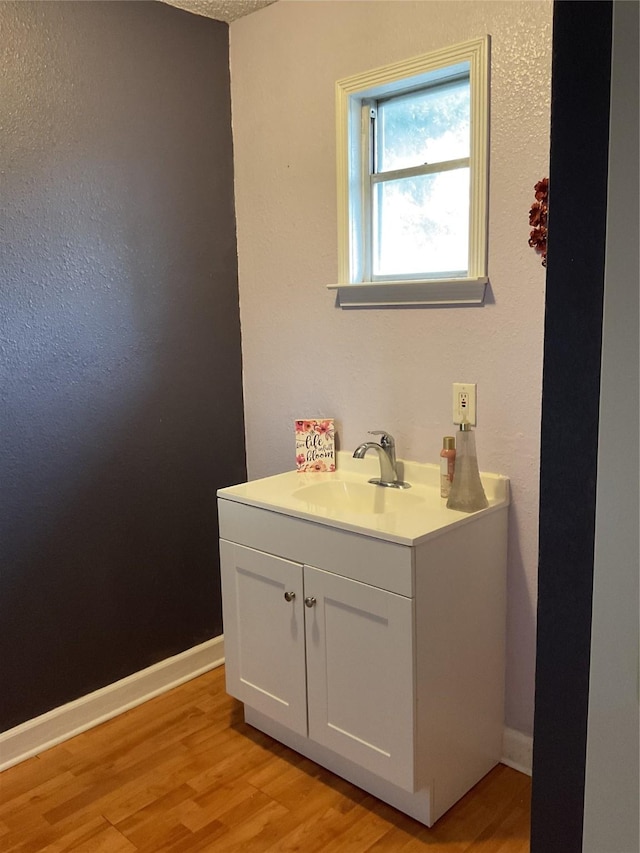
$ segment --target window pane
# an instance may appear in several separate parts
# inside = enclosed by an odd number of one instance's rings
[[[379,102],[377,114],[377,172],[381,172],[468,157],[470,152],[470,112],[469,81],[467,79],[388,99]]]
[[[468,269],[469,169],[465,168],[440,173],[377,183],[373,189],[373,276],[392,276],[417,274],[456,273],[466,274]]]

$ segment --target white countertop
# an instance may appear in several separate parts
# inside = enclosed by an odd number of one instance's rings
[[[416,545],[441,533],[444,529],[468,523],[481,516],[509,505],[509,480],[505,476],[480,472],[489,507],[474,513],[465,513],[446,508],[446,500],[440,497],[439,466],[398,460],[399,475],[412,485],[408,490],[391,489],[369,484],[368,478],[380,476],[378,459],[372,454],[361,460],[354,459],[350,453],[342,451],[337,454],[337,471],[332,473],[302,473],[291,471],[221,489],[217,493],[220,499],[229,500],[369,536],[407,545]],[[337,483],[336,492],[353,490],[357,495],[368,494],[364,487],[371,490],[370,511],[365,511],[356,504],[356,512],[343,503],[339,507],[320,505],[307,496],[315,492],[306,488],[321,483]]]

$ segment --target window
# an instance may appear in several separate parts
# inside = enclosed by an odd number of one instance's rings
[[[482,304],[487,277],[486,242],[488,167],[488,37],[337,82],[339,272],[338,299],[341,306],[450,303]]]

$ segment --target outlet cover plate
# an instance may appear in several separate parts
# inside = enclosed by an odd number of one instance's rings
[[[453,383],[453,422],[458,425],[465,420],[474,427],[476,425],[477,395],[477,387],[475,383]]]

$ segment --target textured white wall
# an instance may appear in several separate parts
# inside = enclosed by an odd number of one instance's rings
[[[381,0],[374,2],[285,0],[231,24],[230,32],[235,175],[247,446],[249,474],[254,479],[294,467],[293,418],[322,415],[336,417],[341,447],[349,450],[366,438],[367,429],[386,429],[395,435],[400,458],[437,462],[442,436],[451,433],[451,382],[478,382],[477,446],[481,469],[510,476],[513,498],[510,526],[507,692],[506,725],[526,733],[532,732],[535,650],[539,445],[544,293],[545,275],[538,256],[528,246],[528,214],[535,184],[548,170],[552,2],[498,2],[491,0],[412,2]],[[486,34],[492,35],[491,152],[489,250],[490,295],[482,308],[415,308],[340,310],[324,286],[337,280],[334,87],[337,79]]]

